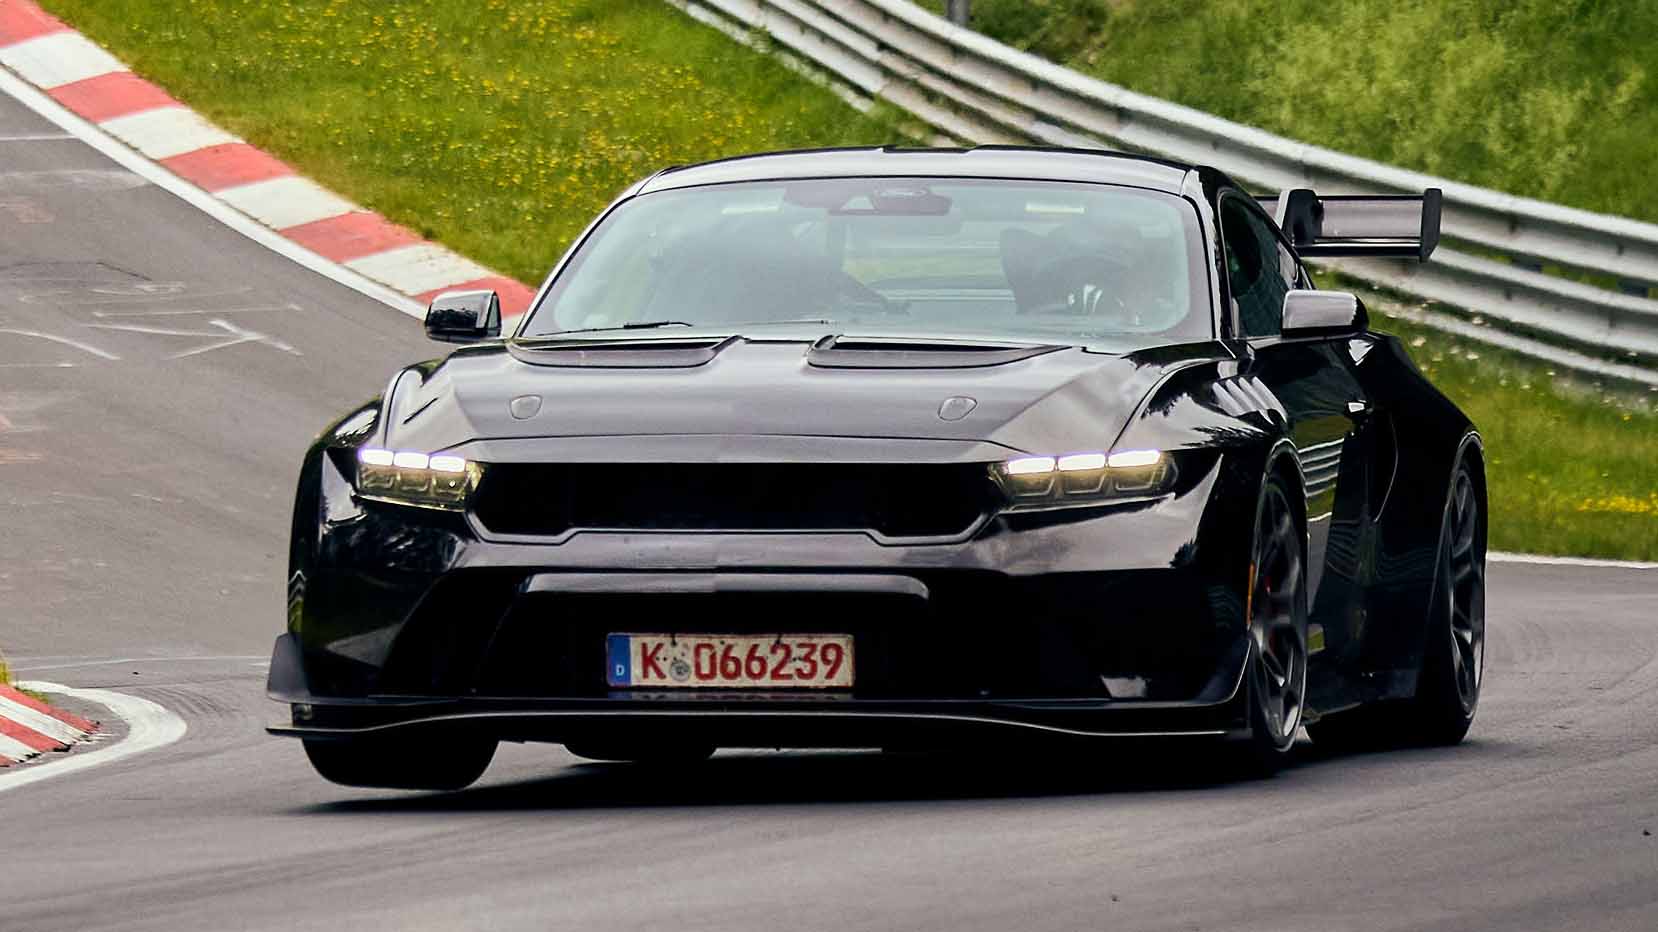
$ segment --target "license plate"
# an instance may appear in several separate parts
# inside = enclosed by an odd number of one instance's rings
[[[792,635],[729,635],[609,634],[607,641],[607,681],[611,687],[680,688],[818,688],[850,688],[853,683],[853,637],[839,634]]]

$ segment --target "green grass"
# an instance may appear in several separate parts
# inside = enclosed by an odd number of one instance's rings
[[[657,0],[45,0],[44,6],[117,53],[133,67],[221,125],[373,209],[523,281],[538,282],[568,243],[609,200],[637,178],[668,165],[766,149],[900,141],[896,113],[861,114],[830,93]]]
[[[973,0],[974,29],[1102,79],[1304,141],[1508,192],[1658,222],[1658,186],[1650,182],[1658,154],[1658,0],[1225,0]],[[923,0],[922,5],[939,12],[943,0]]]
[[[49,7],[214,120],[354,199],[519,278],[535,281],[591,216],[628,182],[667,164],[761,149],[886,142],[901,136],[898,114],[861,115],[825,91],[655,0],[399,0],[373,3],[315,0],[43,0]],[[1527,0],[1502,13],[1479,4],[1240,2],[1229,4],[1141,0],[974,0],[982,29],[1121,83],[1355,152],[1532,194],[1651,217],[1658,214],[1658,187],[1643,183],[1658,130],[1658,108],[1638,54],[1655,31],[1654,0],[1607,11],[1585,4],[1551,6]],[[1493,546],[1509,550],[1658,559],[1658,394],[1582,381],[1525,359],[1377,313],[1379,328],[1401,333],[1426,372],[1470,413],[1485,434],[1490,462]],[[1289,126],[1290,102],[1306,110]],[[1369,296],[1377,310],[1397,305]]]
[[[1472,418],[1485,440],[1490,507],[1490,544],[1493,549],[1643,560],[1658,559],[1658,391],[1593,380],[1495,347],[1440,332],[1411,320],[1415,307],[1360,289],[1372,312],[1373,328],[1399,336],[1422,371]],[[1326,287],[1351,287],[1327,273],[1318,277]]]
[[[0,686],[9,686],[13,684],[10,668],[3,654],[0,652]],[[29,690],[19,690],[24,694],[38,701],[47,702],[45,695]]]

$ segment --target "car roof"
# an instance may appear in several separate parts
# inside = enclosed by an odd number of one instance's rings
[[[910,148],[886,147],[803,150],[750,155],[667,169],[644,181],[637,193],[732,182],[827,177],[945,177],[1067,181],[1120,184],[1179,194],[1184,178],[1195,166],[1152,157],[1115,151],[1013,146],[982,146],[971,148]]]

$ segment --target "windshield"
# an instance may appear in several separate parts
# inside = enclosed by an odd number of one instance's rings
[[[622,204],[602,222],[564,269],[519,335],[528,337],[633,326],[724,328],[807,321],[861,334],[895,333],[1054,342],[1104,341],[1138,345],[1210,338],[1212,332],[1195,211],[1173,195],[1106,185],[951,179],[842,178],[717,185],[647,194]]]

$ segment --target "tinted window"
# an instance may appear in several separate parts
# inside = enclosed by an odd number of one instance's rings
[[[826,319],[850,332],[963,335],[1137,346],[1214,336],[1195,208],[1173,195],[1105,185],[928,178],[840,178],[716,185],[649,193],[620,205],[579,249],[523,331],[524,337],[668,319],[712,329],[806,319]]]
[[[1297,280],[1297,266],[1293,254],[1283,246],[1261,214],[1247,207],[1239,197],[1229,197],[1222,200],[1221,220],[1231,294],[1237,305],[1244,336],[1276,335],[1280,332],[1284,297]]]

